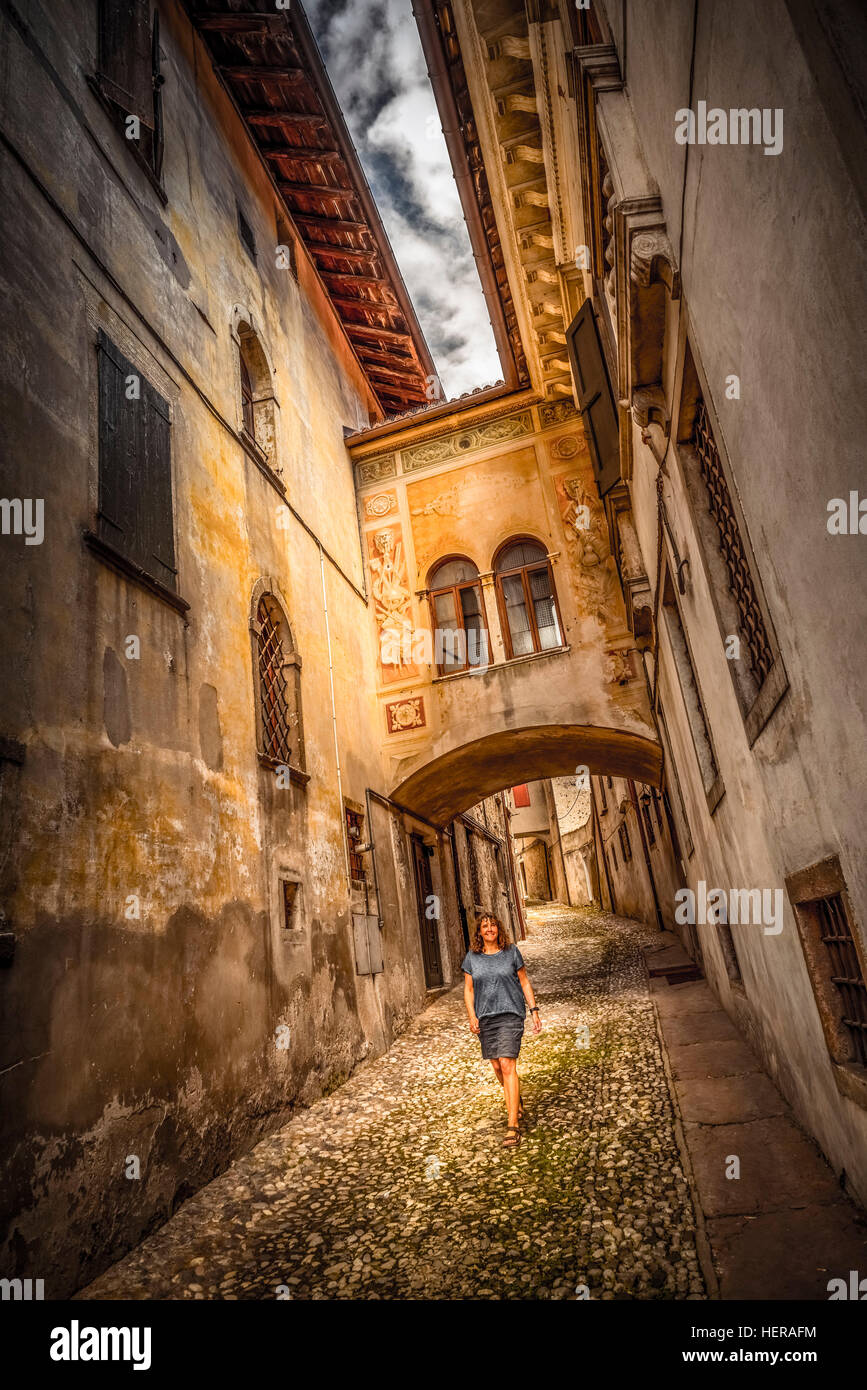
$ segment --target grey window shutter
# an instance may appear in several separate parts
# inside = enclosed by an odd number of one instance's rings
[[[588,298],[567,330],[568,349],[596,480],[601,496],[609,491],[620,479],[619,424],[592,304]]]
[[[103,91],[126,112],[136,116],[151,130],[154,126],[154,95],[150,0],[99,0],[99,78]]]
[[[168,403],[100,329],[99,340],[99,535],[144,571],[172,589],[176,587],[171,476],[171,429]],[[127,398],[127,380],[132,377],[138,378],[138,398]]]

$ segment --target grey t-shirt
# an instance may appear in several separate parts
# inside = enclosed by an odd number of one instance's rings
[[[462,970],[472,977],[474,990],[474,1007],[477,1018],[504,1013],[514,1013],[524,1017],[526,1013],[526,1004],[517,973],[525,964],[517,946],[513,944],[497,952],[491,954],[468,952],[462,963]]]

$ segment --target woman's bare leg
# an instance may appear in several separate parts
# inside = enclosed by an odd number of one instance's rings
[[[501,1086],[504,1086],[504,1078],[502,1069],[500,1059],[490,1059],[495,1075]],[[518,1078],[518,1117],[520,1118],[523,1113],[523,1101],[521,1091],[520,1078]]]
[[[499,1058],[507,1108],[508,1126],[513,1127],[517,1125],[520,1093],[516,1058]]]

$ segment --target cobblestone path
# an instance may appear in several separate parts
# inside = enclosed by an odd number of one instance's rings
[[[525,1034],[520,1066],[528,1115],[519,1149],[502,1149],[505,1118],[501,1091],[466,1026],[460,988],[441,997],[422,1013],[384,1056],[361,1067],[341,1089],[311,1106],[187,1202],[168,1223],[78,1296],[117,1299],[276,1299],[281,1284],[297,1299],[370,1298],[575,1298],[582,1283],[592,1298],[704,1298],[705,1292],[696,1250],[693,1211],[675,1140],[673,1116],[639,947],[656,935],[633,922],[600,912],[552,905],[531,910],[531,937],[520,945],[541,1006],[544,1029],[538,1038]]]

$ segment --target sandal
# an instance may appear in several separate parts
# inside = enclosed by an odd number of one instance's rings
[[[520,1144],[521,1140],[520,1132],[518,1126],[507,1126],[506,1135],[502,1141],[503,1147],[516,1147]]]

